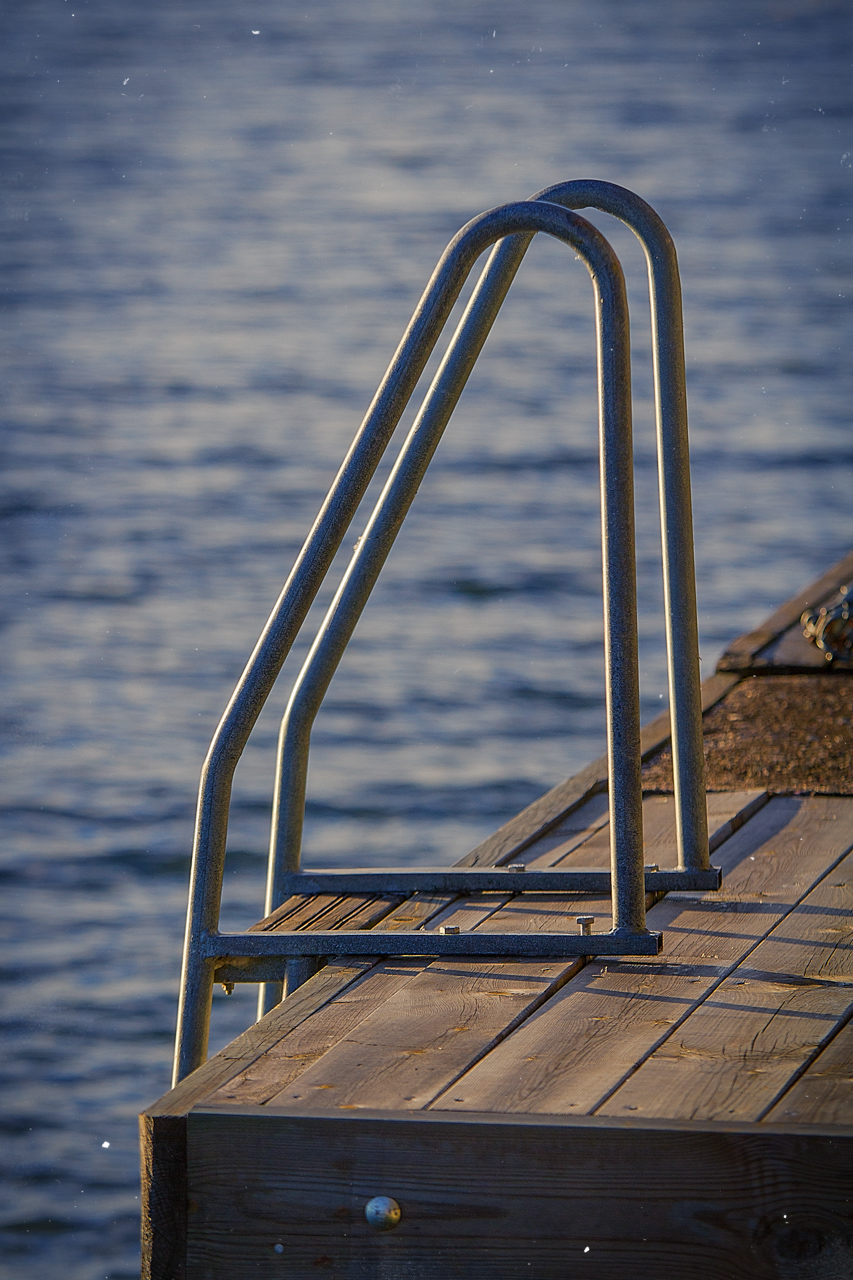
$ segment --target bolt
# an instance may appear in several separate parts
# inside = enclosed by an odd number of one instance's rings
[[[594,922],[594,917],[587,915],[576,917],[576,921],[582,934],[587,936],[592,934],[592,926]]]
[[[655,872],[659,871],[659,864],[645,864],[644,867],[644,872]]]
[[[444,935],[458,935],[461,931],[460,926],[450,925],[439,926],[439,932]]]
[[[402,1216],[400,1206],[393,1198],[385,1196],[376,1196],[367,1202],[364,1212],[367,1223],[381,1231],[389,1231],[398,1225]]]
[[[219,985],[221,985],[226,995],[230,996],[233,992],[234,988],[234,982],[223,982]]]
[[[527,869],[525,864],[521,863],[514,863],[506,865],[506,870],[512,872],[523,872]]]

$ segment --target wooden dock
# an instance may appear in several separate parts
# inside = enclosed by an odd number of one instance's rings
[[[853,667],[831,663],[802,637],[799,616],[853,579],[853,554],[729,649],[703,688],[712,860],[725,871],[720,893],[672,893],[648,902],[648,927],[665,932],[663,955],[617,960],[332,960],[295,993],[142,1115],[145,1280],[242,1280],[255,1277],[414,1280],[576,1280],[851,1280],[853,1266]],[[255,928],[393,930],[457,925],[480,932],[565,929],[565,916],[587,915],[609,928],[609,896],[482,893],[464,896],[293,898]],[[601,760],[536,801],[464,859],[461,865],[608,866],[606,767]],[[666,715],[643,731],[645,861],[667,867],[676,859]],[[382,1232],[366,1222],[364,1205],[374,1196],[391,1196],[401,1207],[400,1225]]]

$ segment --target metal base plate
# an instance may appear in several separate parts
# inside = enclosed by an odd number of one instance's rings
[[[288,958],[304,956],[327,957],[358,956],[499,957],[540,959],[576,956],[605,956],[658,955],[663,947],[663,934],[659,932],[555,933],[496,933],[478,932],[442,933],[435,931],[399,932],[369,930],[351,931],[306,931],[208,935],[204,945],[205,957],[214,963],[215,980],[219,982],[247,982],[274,981],[281,978]]]
[[[460,893],[483,891],[588,892],[610,894],[611,876],[609,869],[591,868],[553,869],[528,869],[519,864],[492,868],[444,868],[410,869],[402,868],[301,871],[287,876],[284,885],[285,895],[346,894],[368,893],[408,895],[415,892]],[[722,871],[714,866],[704,870],[646,867],[644,871],[646,892],[665,892],[681,890],[714,891],[721,887]]]

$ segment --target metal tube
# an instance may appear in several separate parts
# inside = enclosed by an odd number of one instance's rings
[[[667,228],[654,209],[634,193],[615,184],[592,180],[579,180],[548,187],[534,197],[574,209],[594,207],[621,220],[636,234],[646,253],[649,277],[656,405],[665,612],[677,838],[679,867],[700,871],[710,867],[706,799],[691,492],[681,284],[675,247]],[[526,248],[517,236],[518,250],[522,256]]]
[[[176,1079],[204,1058],[212,978],[195,942],[218,919],[232,773],[255,721],[425,363],[459,290],[449,278],[460,264],[449,262],[449,250],[438,266],[218,728],[202,773],[187,931],[176,1065]],[[625,188],[593,180],[560,184],[540,193],[538,197],[573,208],[596,207],[621,219],[638,235],[646,251],[651,282],[661,491],[673,747],[680,866],[700,869],[708,865],[689,481],[680,286],[675,251],[667,231],[650,206]],[[496,246],[477,291],[479,314],[478,351],[532,236],[519,232]]]
[[[177,1082],[206,1058],[212,986],[211,972],[200,951],[200,938],[218,928],[230,800],[234,771],[249,735],[413,391],[475,260],[494,240],[484,228],[463,240],[456,236],[438,264],[245,669],[215,733],[202,771],[198,800],[182,972],[173,1080]]]
[[[587,263],[596,292],[600,403],[599,410],[602,459],[602,519],[612,854],[614,925],[619,930],[643,930],[645,912],[642,867],[642,821],[639,758],[639,725],[633,511],[633,481],[628,314],[621,269],[606,240],[583,219],[564,214],[545,202],[506,206],[483,217],[525,217],[531,230],[543,230],[570,244]],[[299,866],[310,733],[317,711],[457,400],[499,304],[478,290],[448,351],[355,552],[295,684],[282,724],[269,888],[270,900],[276,902],[286,877]],[[458,340],[461,332],[471,336],[468,342]]]
[[[666,628],[678,859],[679,868],[702,872],[709,868],[699,663],[680,276],[674,244],[662,220],[644,200],[617,184],[579,179],[547,188],[532,197],[575,209],[593,207],[620,219],[636,234],[645,251],[649,272],[655,384]],[[432,388],[449,417],[533,236],[517,235],[500,242],[493,251]],[[267,914],[280,903],[280,879],[298,866],[303,804],[297,802],[299,830],[287,829],[293,818],[281,819],[279,786],[274,801],[273,835],[267,890]],[[273,993],[261,994],[264,1011],[276,1002]],[[283,830],[283,840],[276,840],[275,831]]]

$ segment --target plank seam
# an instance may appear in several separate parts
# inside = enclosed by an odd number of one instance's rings
[[[797,1082],[827,1049],[835,1039],[853,1019],[853,1004],[850,1009],[835,1025],[824,1040],[815,1048],[811,1055],[791,1076],[780,1091],[758,1115],[756,1122],[761,1123],[764,1118],[784,1097]],[[853,986],[853,982],[838,985]]]
[[[751,954],[782,924],[823,881],[829,875],[833,873],[840,863],[853,849],[852,842],[836,859],[803,893],[788,909],[765,935],[755,941],[753,945],[733,964],[727,967],[714,983],[694,1005],[689,1009],[661,1036],[659,1040],[640,1057],[614,1086],[608,1090],[588,1114],[595,1115],[610,1099],[640,1068],[683,1024],[691,1015],[707,1001],[727,978],[748,959]]]
[[[576,958],[575,963],[569,965],[567,971],[558,978],[525,1009],[519,1012],[511,1023],[496,1034],[490,1043],[484,1047],[458,1071],[456,1075],[445,1085],[423,1106],[416,1110],[421,1111],[428,1111],[448,1090],[452,1089],[459,1079],[490,1053],[560,990],[585,967],[593,957],[581,956]]]
[[[529,1007],[518,1014],[512,1023],[496,1036],[493,1041],[473,1058],[419,1110],[425,1111],[430,1109],[470,1071],[500,1043],[517,1030],[574,977],[595,957],[591,956],[577,957],[577,963],[548,990]],[[666,892],[657,892],[646,895],[646,909],[648,910],[666,897]]]

